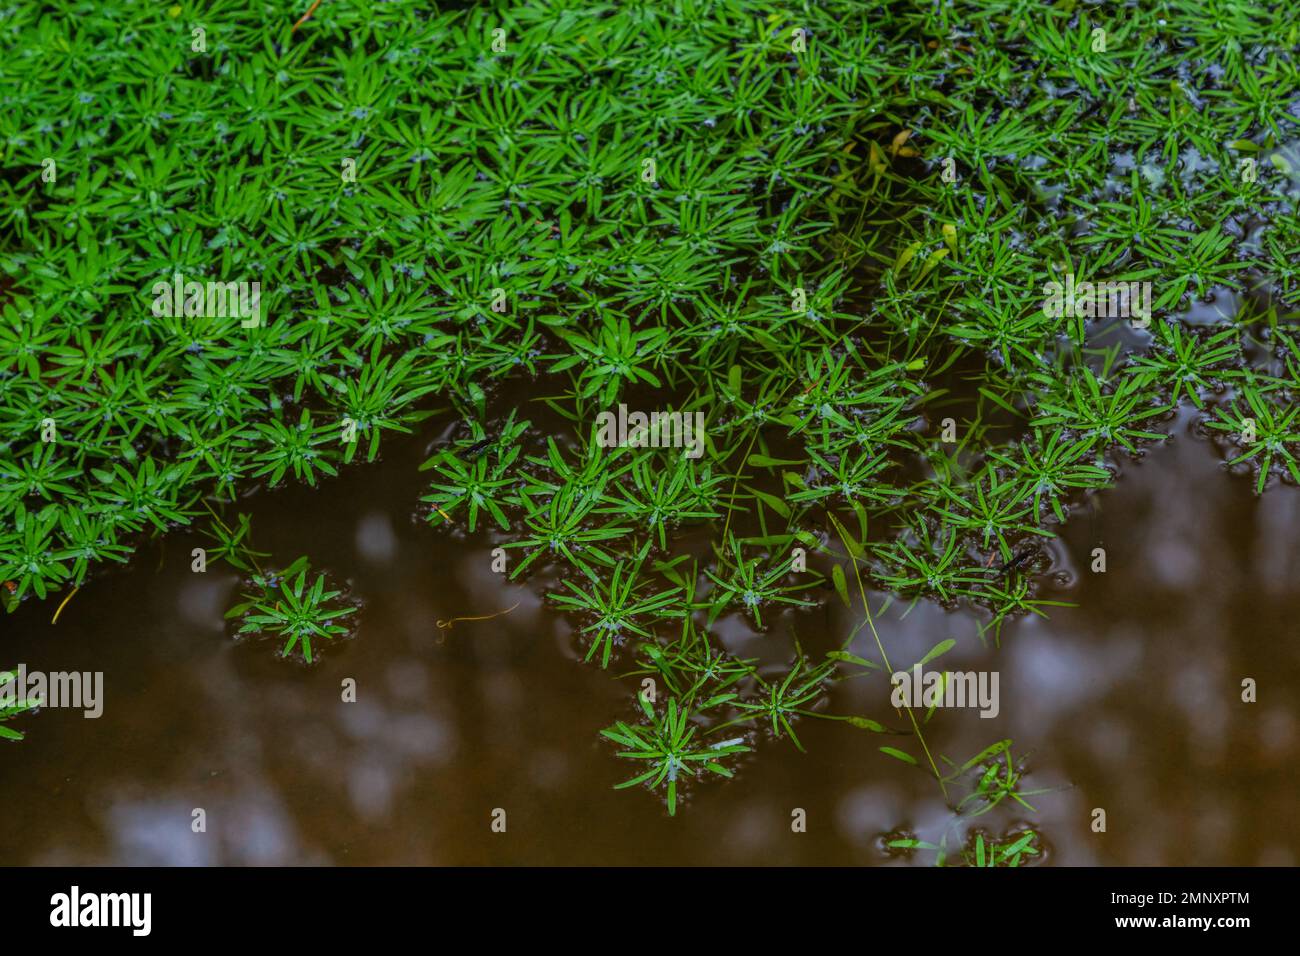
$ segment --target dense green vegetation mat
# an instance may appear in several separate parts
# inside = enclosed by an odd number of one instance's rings
[[[1249,478],[1241,493],[1300,478],[1300,338],[1293,324],[1300,299],[1300,6],[1221,0],[1093,4],[974,0],[951,3],[532,2],[440,12],[429,2],[318,4],[236,1],[14,3],[0,11],[3,164],[0,247],[0,576],[8,603],[60,594],[108,562],[126,562],[143,537],[191,522],[212,530],[242,567],[237,496],[254,487],[328,478],[450,407],[461,436],[428,463],[431,534],[489,534],[506,549],[517,581],[549,568],[555,606],[573,614],[593,662],[660,677],[659,702],[606,732],[674,802],[678,775],[728,771],[728,758],[753,744],[736,723],[789,733],[838,673],[883,663],[837,650],[773,680],[721,651],[707,627],[737,609],[762,630],[783,607],[840,598],[861,611],[866,589],[977,607],[992,641],[1010,616],[1039,611],[1033,541],[1051,536],[1085,492],[1112,484],[1123,457],[1160,442],[1181,405]],[[302,567],[254,575],[250,609],[263,597],[254,627],[328,639],[328,591]],[[620,406],[702,415],[701,448],[602,447],[599,421]],[[185,283],[260,283],[258,314],[195,297]],[[681,529],[704,529],[707,553],[674,550]],[[1094,305],[1086,289],[1117,282]]]

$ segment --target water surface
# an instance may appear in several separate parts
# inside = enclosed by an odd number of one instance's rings
[[[29,737],[0,751],[0,858],[10,864],[928,864],[930,856],[898,857],[883,850],[882,834],[903,832],[934,840],[954,822],[933,779],[878,752],[882,737],[829,721],[803,720],[797,729],[808,752],[762,737],[735,780],[696,787],[674,819],[650,792],[611,788],[632,773],[597,733],[616,719],[634,719],[636,683],[583,663],[573,623],[538,599],[546,579],[513,584],[491,571],[490,539],[441,535],[411,517],[426,479],[413,466],[436,436],[430,433],[315,489],[290,487],[248,499],[256,543],[284,563],[301,553],[343,579],[365,603],[356,638],[327,648],[312,669],[275,659],[273,644],[232,641],[221,615],[235,600],[237,577],[218,563],[195,575],[188,555],[203,539],[180,531],[140,552],[129,567],[89,582],[51,625],[54,603],[28,603],[2,622],[2,663],[47,671],[104,671],[106,702],[100,720],[54,709],[15,722]],[[944,637],[959,640],[944,667],[1000,671],[1001,714],[991,721],[969,711],[939,711],[926,733],[932,748],[961,762],[1004,736],[1026,755],[1036,813],[998,809],[976,822],[994,835],[1029,822],[1045,835],[1047,864],[1294,865],[1300,856],[1300,656],[1293,623],[1300,618],[1300,491],[1284,485],[1254,497],[1250,477],[1226,474],[1214,446],[1194,434],[1184,413],[1170,442],[1137,461],[1124,459],[1119,482],[1075,514],[1056,545],[1044,595],[1078,603],[1005,628],[1000,648],[981,644],[972,614],[921,603],[908,613],[896,602],[877,621],[892,661],[915,659]],[[716,628],[729,649],[779,664],[788,660],[790,626],[809,646],[834,647],[855,623],[850,611],[832,602],[756,634],[734,616]],[[898,726],[882,676],[840,682],[825,706]],[[508,615],[440,630],[436,621],[516,606]],[[1092,548],[1107,549],[1107,573],[1090,573]],[[1258,681],[1259,703],[1241,702],[1241,680]],[[1106,809],[1107,832],[1091,832],[1092,809]],[[344,678],[357,681],[357,703],[340,700]],[[193,809],[206,810],[207,832],[191,832]],[[807,814],[807,832],[790,831],[795,807]],[[506,810],[506,833],[489,827],[496,808]]]

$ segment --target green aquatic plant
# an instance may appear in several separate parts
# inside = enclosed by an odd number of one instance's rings
[[[967,557],[961,535],[943,528],[933,529],[934,521],[919,513],[913,517],[913,524],[907,537],[873,546],[873,552],[881,564],[874,577],[889,589],[906,593],[926,593],[942,601],[951,601],[959,597],[976,597],[978,587],[987,577],[978,566],[973,566]]]
[[[662,679],[670,693],[682,700],[695,700],[702,697],[716,701],[724,700],[719,695],[733,691],[736,685],[753,676],[755,662],[734,657],[715,646],[706,633],[694,627],[688,618],[683,620],[683,631],[678,640],[664,646],[657,643],[643,643],[640,648],[643,658],[638,661],[638,666],[623,676],[636,678],[651,674]]]
[[[1035,827],[1016,825],[1000,838],[991,837],[979,828],[970,828],[970,821],[992,811],[1009,798],[1022,810],[1032,814],[1037,811],[1024,797],[1050,792],[1044,788],[1024,790],[1025,758],[1012,758],[1012,740],[1004,739],[992,745],[959,766],[946,758],[940,758],[953,769],[944,779],[955,788],[964,785],[967,791],[952,809],[952,814],[937,843],[910,836],[898,836],[885,840],[885,846],[891,850],[912,853],[919,850],[933,853],[934,866],[1017,867],[1031,863],[1042,856],[1043,848],[1042,834]]]
[[[1229,459],[1230,466],[1249,461],[1257,465],[1258,472],[1256,491],[1262,493],[1271,473],[1281,471],[1300,483],[1300,425],[1297,421],[1300,406],[1288,403],[1280,392],[1282,383],[1263,377],[1248,374],[1239,384],[1239,395],[1226,407],[1220,405],[1213,408],[1213,417],[1205,422],[1207,428],[1234,436],[1237,444],[1245,450]]]
[[[39,598],[44,598],[47,592],[67,580],[72,573],[68,565],[73,555],[65,548],[60,547],[56,550],[53,534],[59,523],[60,513],[56,506],[49,506],[39,512],[31,513],[20,502],[14,514],[14,530],[0,541],[0,559],[4,568],[3,576],[13,587],[11,591],[15,605],[29,590]]]
[[[954,768],[947,778],[948,782],[956,782],[964,778],[973,779],[973,784],[955,807],[956,812],[970,816],[979,816],[992,810],[1008,798],[1030,812],[1036,812],[1036,808],[1028,803],[1024,797],[1047,792],[1043,789],[1024,790],[1024,758],[1012,759],[1012,740],[1004,739],[992,745],[959,766],[943,757],[945,762]]]
[[[1042,854],[1042,835],[1036,830],[1027,828],[993,839],[978,831],[961,846],[955,859],[962,865],[970,867],[1015,868],[1029,864]],[[939,844],[914,838],[898,838],[886,841],[886,846],[891,849],[912,852],[919,850],[933,852],[934,866],[954,866],[953,857],[946,833]]]
[[[645,559],[643,551],[637,563],[630,565],[620,561],[614,568],[608,582],[598,576],[591,583],[591,589],[587,590],[569,580],[562,582],[571,592],[552,595],[556,604],[595,619],[581,629],[590,636],[590,643],[586,656],[589,661],[599,650],[601,667],[607,667],[614,647],[631,634],[647,638],[654,636],[649,629],[655,621],[684,616],[677,602],[679,587],[670,587],[651,595],[639,594],[636,589],[641,580],[640,559]]]
[[[27,699],[16,694],[18,675],[17,671],[0,671],[0,739],[15,741],[22,741],[26,734],[5,725],[17,716],[34,711],[39,707],[39,702]]]
[[[267,636],[285,640],[279,655],[287,658],[295,653],[309,664],[315,660],[312,641],[331,641],[347,635],[350,630],[340,621],[358,610],[357,606],[344,603],[342,589],[328,589],[325,574],[311,575],[311,566],[306,556],[301,556],[283,570],[253,573],[241,601],[226,611],[226,619],[239,621],[238,635]]]
[[[228,523],[216,512],[210,511],[212,520],[203,530],[213,540],[215,547],[206,548],[206,560],[220,560],[245,573],[260,572],[261,569],[257,559],[269,557],[269,553],[255,551],[252,546],[251,533],[251,517],[242,513],[236,515],[236,528],[232,529]]]
[[[816,603],[792,597],[794,593],[815,586],[816,581],[785,584],[794,564],[793,556],[780,561],[757,557],[747,560],[742,557],[740,544],[733,534],[730,538],[730,554],[734,559],[729,573],[725,578],[706,568],[705,574],[716,588],[715,595],[709,604],[709,624],[713,623],[722,612],[731,607],[738,607],[752,617],[757,627],[763,628],[762,608],[765,604],[810,607]]]
[[[648,763],[649,769],[618,785],[619,789],[645,784],[654,790],[664,785],[669,815],[676,815],[679,781],[706,772],[729,779],[734,773],[722,761],[752,749],[739,738],[706,745],[697,735],[698,728],[691,723],[692,713],[679,705],[676,698],[669,698],[662,713],[657,712],[644,695],[638,695],[638,701],[645,717],[645,723],[630,724],[622,721],[601,731],[602,735],[620,746],[617,757]],[[703,702],[702,709],[724,703],[726,698]]]

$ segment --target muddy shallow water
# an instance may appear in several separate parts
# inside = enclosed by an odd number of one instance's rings
[[[52,709],[14,721],[28,739],[0,749],[0,859],[9,864],[538,864],[929,864],[929,856],[891,857],[881,846],[886,831],[936,839],[952,819],[933,778],[878,752],[883,738],[827,720],[798,723],[806,755],[786,740],[762,739],[735,779],[698,786],[672,819],[656,795],[611,787],[632,774],[597,733],[616,719],[633,719],[636,684],[584,663],[572,622],[542,604],[537,580],[515,585],[491,571],[489,539],[450,540],[410,518],[425,482],[408,455],[392,453],[380,464],[353,468],[318,489],[292,487],[248,499],[256,545],[284,563],[301,553],[348,581],[365,604],[355,638],[329,647],[313,669],[278,660],[272,644],[232,641],[221,615],[235,601],[236,575],[220,564],[192,574],[189,550],[205,541],[178,531],[139,553],[129,567],[87,583],[51,625],[55,603],[28,604],[0,622],[0,664],[45,671],[104,671],[104,716]],[[972,710],[938,712],[926,732],[932,749],[961,762],[1004,736],[1028,755],[1029,787],[1052,789],[1029,800],[1039,812],[998,810],[977,821],[992,834],[1029,821],[1045,835],[1047,864],[1294,864],[1300,861],[1300,647],[1293,623],[1300,618],[1300,489],[1276,486],[1257,499],[1249,478],[1227,475],[1213,446],[1191,434],[1184,414],[1170,443],[1123,467],[1117,488],[1094,497],[1052,548],[1059,581],[1042,595],[1078,603],[1007,627],[999,647],[981,645],[973,616],[929,605],[891,606],[876,622],[892,659],[914,660],[944,637],[959,641],[942,666],[1000,672],[1001,713],[985,720]],[[838,683],[827,709],[895,722],[883,676]],[[732,616],[716,628],[730,650],[780,663],[788,646],[777,631],[757,635]],[[854,621],[832,596],[830,604],[796,618],[809,644],[840,641]],[[436,621],[498,611],[516,605],[507,615],[441,630]],[[1090,573],[1090,552],[1100,545],[1107,551],[1107,573]],[[1241,702],[1241,680],[1258,681],[1258,703]],[[356,679],[358,702],[341,701],[343,679]],[[1107,832],[1091,831],[1093,808],[1106,809]],[[806,810],[807,832],[791,832],[793,809]],[[207,832],[191,832],[193,809],[206,812]],[[506,833],[490,829],[496,808],[506,810]]]

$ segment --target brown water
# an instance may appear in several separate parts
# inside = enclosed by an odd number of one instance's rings
[[[45,671],[104,671],[106,699],[101,719],[52,708],[14,723],[29,739],[0,749],[0,860],[8,864],[578,864],[927,864],[929,856],[891,857],[882,850],[881,833],[902,831],[935,840],[953,820],[932,777],[877,752],[889,739],[828,721],[804,720],[797,726],[806,755],[786,740],[762,740],[735,780],[698,787],[675,818],[647,791],[610,789],[631,774],[596,734],[615,719],[633,719],[636,684],[582,663],[571,623],[538,600],[544,579],[514,585],[490,570],[491,540],[444,538],[410,518],[426,478],[412,467],[433,433],[375,465],[354,468],[318,489],[288,488],[246,501],[257,545],[285,563],[301,553],[348,581],[365,603],[355,639],[326,648],[323,663],[309,669],[275,659],[272,645],[232,641],[221,616],[235,599],[236,576],[216,563],[200,576],[188,566],[197,535],[177,532],[139,554],[130,567],[86,584],[51,625],[54,604],[28,604],[0,623],[0,663]],[[990,721],[973,710],[939,711],[926,732],[932,749],[961,762],[1004,736],[1028,753],[1029,787],[1054,789],[1030,799],[1038,813],[996,810],[976,822],[994,834],[1029,821],[1045,835],[1048,864],[1294,864],[1300,861],[1300,647],[1293,622],[1300,618],[1300,490],[1279,486],[1257,499],[1248,478],[1227,475],[1213,446],[1190,433],[1183,415],[1171,443],[1123,466],[1120,483],[1076,515],[1053,550],[1053,574],[1074,579],[1044,593],[1079,605],[1006,627],[1000,648],[980,644],[973,616],[928,605],[890,607],[877,621],[892,662],[914,660],[944,637],[959,640],[942,667],[1000,671],[1001,714]],[[715,629],[729,649],[779,663],[787,659],[786,624],[795,625],[807,646],[832,647],[850,631],[854,617],[834,600],[827,607],[787,617],[764,636],[727,617]],[[899,724],[880,675],[837,684],[826,709]],[[439,630],[436,620],[496,612],[519,602],[509,615]],[[1241,679],[1258,680],[1259,703],[1241,702]],[[1090,551],[1105,546],[1108,572],[1090,573]],[[358,702],[341,702],[341,681],[357,680]],[[1089,829],[1096,806],[1107,810],[1107,833]],[[190,832],[194,808],[207,812],[207,833]],[[793,809],[807,811],[807,833],[791,832]],[[495,808],[506,810],[506,833],[489,828]]]

